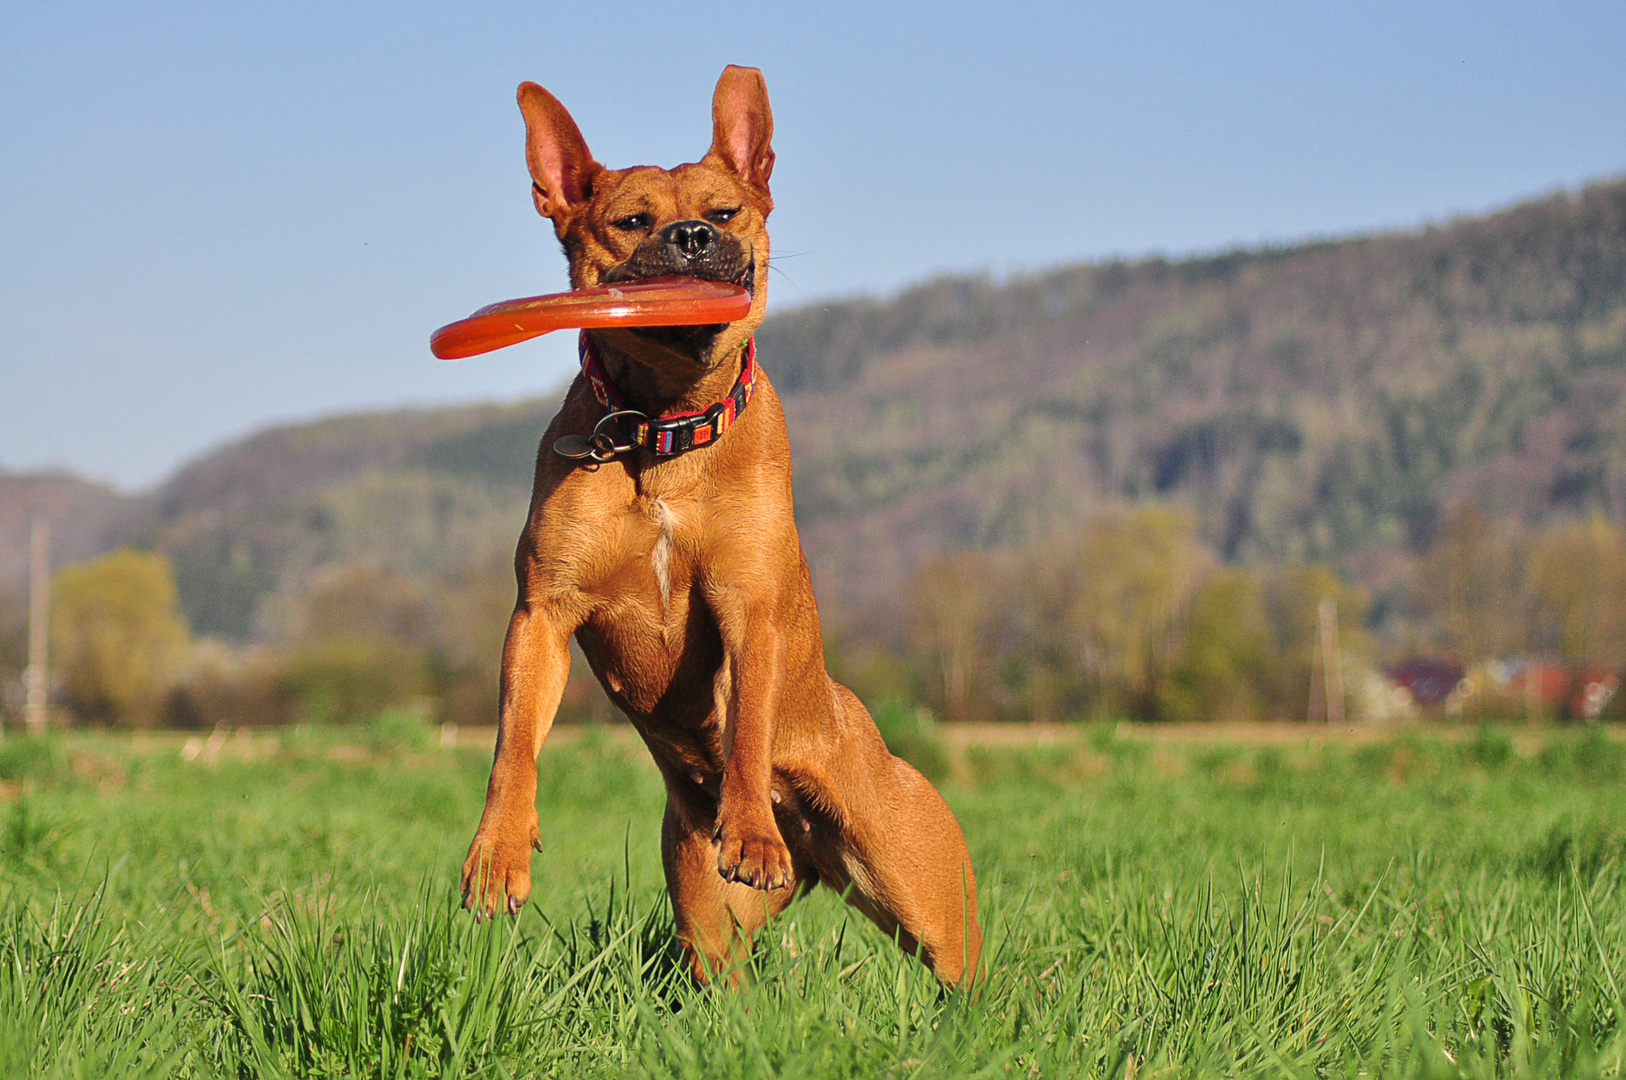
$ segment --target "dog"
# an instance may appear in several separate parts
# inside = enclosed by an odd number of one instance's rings
[[[566,684],[572,634],[609,697],[631,721],[651,752],[667,791],[660,846],[679,940],[697,980],[738,979],[754,931],[819,882],[835,889],[951,986],[970,986],[982,969],[973,867],[959,823],[929,781],[890,752],[858,697],[827,674],[811,579],[793,518],[790,447],[781,403],[755,359],[752,335],[765,315],[773,120],[761,71],[730,65],[714,89],[712,145],[701,160],[669,170],[646,166],[611,171],[595,161],[570,114],[549,92],[529,81],[518,88],[534,202],[564,248],[573,289],[672,274],[738,284],[753,295],[748,314],[736,322],[711,326],[592,330],[582,334],[583,374],[573,382],[540,447],[528,517],[516,553],[518,595],[502,654],[498,739],[485,807],[462,869],[463,903],[481,917],[517,910],[531,892],[530,853],[541,850],[536,763]]]

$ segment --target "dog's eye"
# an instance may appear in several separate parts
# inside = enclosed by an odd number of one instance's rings
[[[633,232],[638,231],[646,231],[652,226],[652,216],[647,213],[639,213],[612,222],[613,227],[623,231]]]
[[[739,213],[740,207],[712,209],[704,214],[705,219],[711,223],[720,225],[726,223]]]

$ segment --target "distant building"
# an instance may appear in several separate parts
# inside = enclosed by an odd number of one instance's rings
[[[1526,660],[1502,660],[1486,662],[1469,669],[1454,661],[1419,659],[1391,667],[1386,671],[1396,705],[1402,711],[1486,717],[1540,719],[1548,718],[1596,722],[1619,690],[1619,672],[1601,665],[1572,665]]]
[[[1571,666],[1539,662],[1525,662],[1508,665],[1513,670],[1507,684],[1509,695],[1538,705],[1548,715],[1591,723],[1596,722],[1619,688],[1618,672],[1600,665]]]
[[[1402,691],[1409,703],[1423,710],[1440,710],[1453,712],[1463,696],[1466,669],[1459,662],[1423,659],[1411,661],[1389,668],[1387,674],[1396,691]]]

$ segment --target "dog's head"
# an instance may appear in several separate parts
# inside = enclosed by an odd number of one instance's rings
[[[521,83],[517,97],[527,128],[527,158],[537,210],[551,220],[568,259],[573,288],[677,274],[742,285],[754,295],[749,314],[736,322],[712,326],[648,328],[630,332],[635,358],[658,367],[704,370],[737,351],[764,318],[769,242],[764,222],[773,206],[768,183],[775,159],[771,148],[772,120],[764,81],[758,69],[729,66],[721,75],[713,97],[713,142],[701,161],[667,170],[650,166],[610,170],[596,162],[570,115],[549,92],[532,82]]]

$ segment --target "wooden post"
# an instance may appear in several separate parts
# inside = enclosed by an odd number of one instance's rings
[[[1318,621],[1315,641],[1311,657],[1312,664],[1307,713],[1307,722],[1313,724],[1325,721],[1326,685],[1325,660],[1321,639],[1321,629]]]
[[[1323,598],[1319,606],[1319,638],[1324,704],[1323,718],[1330,725],[1342,725],[1344,718],[1344,695],[1340,652],[1338,644],[1337,612],[1336,603],[1332,598]]]
[[[33,521],[31,541],[31,558],[28,654],[28,665],[25,677],[25,722],[30,731],[37,734],[43,730],[47,721],[48,686],[49,558],[49,524],[43,516],[36,516]]]

